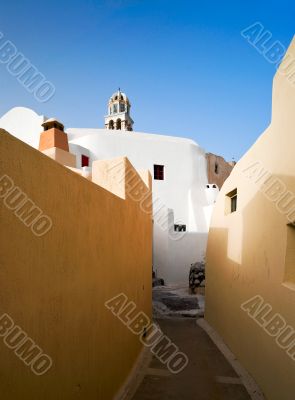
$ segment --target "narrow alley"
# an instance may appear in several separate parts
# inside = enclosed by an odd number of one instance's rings
[[[202,317],[203,312],[202,305],[203,296],[185,295],[185,288],[170,290],[164,287],[156,287],[154,291],[154,313],[156,317],[155,322],[159,324],[161,329],[179,348],[183,352],[188,356],[189,361],[187,366],[178,374],[172,374],[165,365],[160,362],[155,356],[151,357],[150,362],[143,372],[144,376],[131,399],[136,400],[190,400],[194,399],[201,400],[250,400],[251,398],[238,375],[201,326],[197,325],[197,319]]]

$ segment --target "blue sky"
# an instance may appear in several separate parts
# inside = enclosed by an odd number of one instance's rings
[[[12,41],[19,51],[37,67],[56,88],[55,96],[46,103],[40,103],[20,85],[16,78],[9,74],[4,64],[0,65],[0,115],[15,106],[25,106],[33,108],[38,113],[57,117],[68,127],[103,127],[103,117],[106,112],[108,98],[119,87],[128,94],[132,104],[132,116],[135,122],[135,130],[147,132],[188,137],[193,139],[208,151],[218,153],[229,159],[241,157],[268,125],[271,117],[271,88],[275,68],[241,36],[240,31],[257,21],[273,34],[273,40],[278,40],[287,47],[295,32],[295,3],[291,1],[236,1],[120,0],[22,1],[1,2],[0,29],[6,40]]]

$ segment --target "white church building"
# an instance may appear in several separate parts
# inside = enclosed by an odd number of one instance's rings
[[[118,89],[109,100],[104,129],[72,128],[67,129],[70,156],[63,159],[63,164],[80,170],[82,175],[86,176],[91,174],[91,166],[94,161],[126,156],[137,170],[149,170],[152,176],[153,210],[154,229],[153,234],[153,270],[158,278],[163,278],[165,283],[188,283],[189,270],[192,263],[204,260],[206,249],[209,225],[212,209],[219,190],[216,184],[208,183],[206,152],[196,143],[189,139],[178,137],[138,132],[133,131],[133,121],[130,115],[131,104],[126,95]],[[39,139],[47,118],[27,108],[17,107],[9,111],[0,118],[0,127],[35,148],[39,149]],[[63,130],[63,125],[54,119],[50,119],[51,123]],[[55,151],[42,151],[58,161]]]

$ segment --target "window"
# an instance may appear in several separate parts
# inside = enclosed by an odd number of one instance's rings
[[[114,106],[113,104],[113,113],[117,113],[118,110],[117,105],[116,103]]]
[[[213,188],[217,188],[216,184],[213,184]]]
[[[186,225],[184,224],[174,224],[174,231],[179,232],[185,232],[186,230]]]
[[[228,214],[232,213],[237,211],[237,189],[234,189],[226,195],[226,198],[225,213]]]
[[[237,194],[235,194],[235,195],[231,197],[231,212],[235,212],[237,209]]]
[[[218,166],[217,162],[215,162],[215,174],[218,174],[219,172],[219,164]]]
[[[84,155],[82,155],[81,158],[81,163],[82,167],[86,166],[87,168],[89,165],[89,157]]]
[[[154,179],[157,180],[164,180],[164,166],[162,165],[154,165]]]
[[[124,112],[125,110],[125,105],[122,103],[120,103],[120,112]]]
[[[112,129],[110,130],[114,129],[114,122],[115,121],[111,120],[109,122],[109,129]]]

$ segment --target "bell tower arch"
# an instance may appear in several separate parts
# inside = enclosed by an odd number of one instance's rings
[[[130,111],[131,105],[129,100],[125,93],[121,92],[119,87],[118,91],[113,94],[110,98],[108,104],[108,114],[105,118],[105,128],[111,130],[117,130],[132,131],[134,122],[130,115]]]

